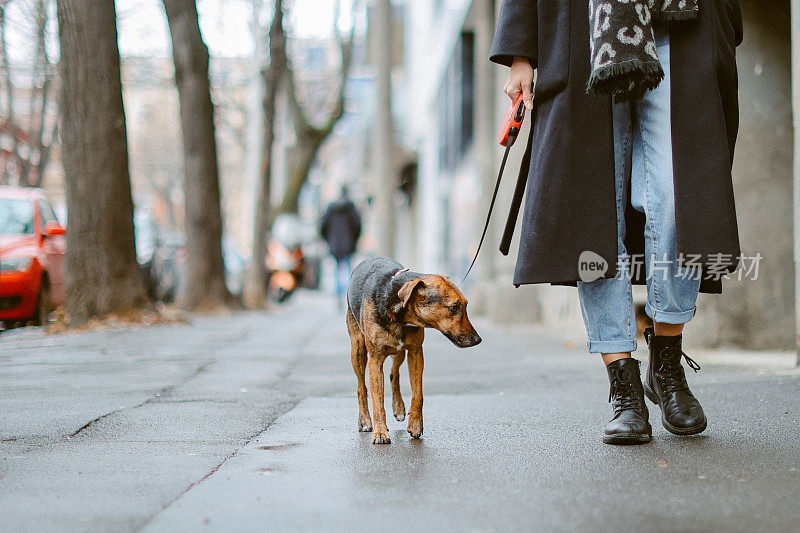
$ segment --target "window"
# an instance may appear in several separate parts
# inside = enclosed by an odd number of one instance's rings
[[[0,198],[0,234],[5,235],[15,235],[32,234],[34,231],[34,216],[33,203],[27,200],[4,198]]]
[[[41,199],[38,203],[40,212],[40,216],[42,217],[42,223],[45,224],[51,222],[59,222],[52,208],[48,202]]]
[[[439,97],[440,159],[443,168],[453,168],[460,162],[472,143],[474,128],[474,109],[475,101],[474,88],[475,84],[474,75],[474,55],[475,41],[473,32],[463,32],[453,57],[444,75]]]
[[[39,200],[38,203],[41,219],[42,226],[52,222],[58,222],[57,216],[56,216],[52,207],[46,200]]]

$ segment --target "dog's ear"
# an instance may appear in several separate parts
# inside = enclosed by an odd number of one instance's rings
[[[423,287],[425,283],[421,278],[406,282],[401,288],[398,293],[399,299],[400,297],[402,307],[406,308],[415,290],[419,287]]]

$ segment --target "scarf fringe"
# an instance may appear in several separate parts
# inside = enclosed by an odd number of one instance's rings
[[[590,61],[591,72],[586,89],[587,94],[602,95],[613,95],[616,102],[640,98],[649,90],[656,88],[665,77],[663,68],[651,47],[655,47],[652,25],[649,21],[643,23],[640,17],[643,9],[647,9],[647,4],[658,4],[651,11],[653,21],[668,22],[686,21],[698,18],[700,0],[682,0],[675,5],[669,0],[618,0],[617,2],[598,4],[598,0],[590,0],[589,5],[590,20],[597,24],[603,19],[603,28],[590,28],[590,43],[592,54]],[[635,26],[637,38],[625,34]],[[603,67],[593,68],[596,63],[605,63]],[[663,10],[665,4],[670,7]]]
[[[665,12],[663,11],[657,12],[655,10],[652,14],[654,20],[669,22],[670,21],[683,21],[692,20],[698,18],[698,13],[697,9],[692,11],[669,11]]]
[[[619,63],[611,64],[592,72],[586,88],[587,94],[602,95],[613,94],[617,96],[628,91],[633,80],[634,86],[642,90],[632,92],[643,94],[645,90],[651,90],[657,87],[663,79],[665,75],[660,63],[656,62],[644,63],[638,59]]]

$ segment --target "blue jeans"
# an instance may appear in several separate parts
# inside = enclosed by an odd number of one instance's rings
[[[636,349],[636,322],[631,287],[631,269],[646,268],[647,300],[645,311],[657,323],[684,324],[693,318],[700,282],[700,273],[695,269],[678,267],[677,254],[670,107],[669,35],[665,27],[655,27],[658,56],[666,76],[655,90],[649,91],[639,100],[615,104],[613,112],[616,200],[618,227],[618,276],[614,278],[578,283],[579,298],[589,340],[589,351],[593,353],[608,353],[629,352]],[[623,242],[626,230],[624,217],[629,173],[632,207],[646,215],[644,258],[629,257]]]
[[[335,274],[336,278],[336,290],[337,296],[341,298],[345,297],[348,289],[350,277],[350,256],[340,259],[336,259],[336,270]]]

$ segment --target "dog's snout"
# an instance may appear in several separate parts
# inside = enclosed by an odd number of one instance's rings
[[[481,343],[482,342],[482,338],[476,333],[472,334],[474,335],[469,336],[467,340],[464,345],[464,347],[472,347],[477,345]]]
[[[457,338],[456,345],[462,348],[467,348],[475,346],[482,342],[481,337],[475,332],[471,334],[462,335]]]

